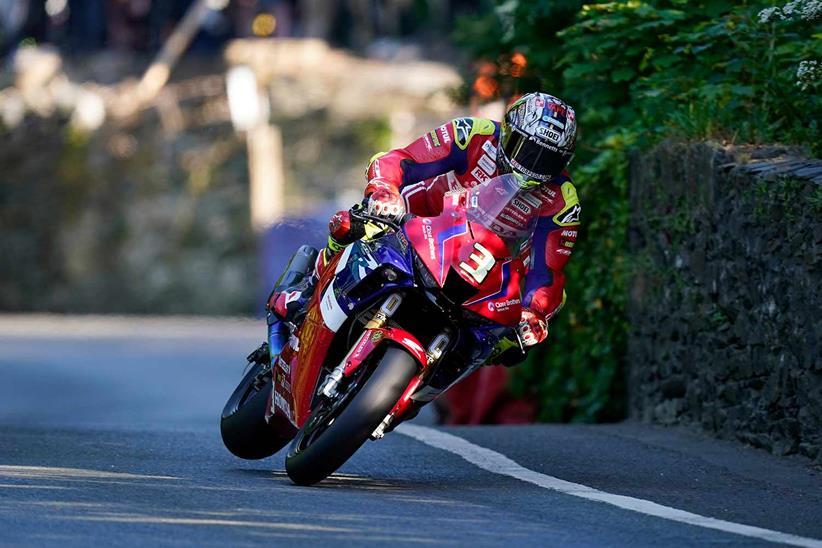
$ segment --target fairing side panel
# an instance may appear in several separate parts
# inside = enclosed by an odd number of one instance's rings
[[[324,324],[320,301],[326,289],[333,281],[336,268],[343,254],[337,254],[331,261],[318,282],[314,294],[309,302],[307,316],[300,327],[283,350],[276,364],[274,381],[274,408],[277,414],[281,414],[296,426],[300,428],[310,414],[310,408],[315,386],[327,352],[333,340],[335,333]]]
[[[508,253],[501,241],[482,226],[472,225],[472,229],[477,240],[497,257],[503,257],[496,260],[494,268],[490,270],[478,288],[478,293],[464,304],[466,308],[477,314],[502,325],[513,327],[520,322],[522,305],[521,284],[526,272],[521,256],[515,257],[505,257]],[[470,256],[473,251],[473,241],[461,248],[460,261],[470,261]]]
[[[491,231],[478,224],[468,222],[456,196],[452,199],[446,198],[443,214],[437,217],[415,217],[403,225],[408,238],[421,260],[440,286],[444,284],[450,269],[454,269],[466,282],[477,288],[477,293],[465,303],[466,308],[479,315],[503,325],[516,326],[521,318],[521,282],[526,272],[521,251],[515,258],[504,242]],[[477,243],[497,258],[494,266],[480,282],[470,276],[461,265],[474,265],[473,257],[477,252]]]
[[[358,311],[383,297],[392,290],[413,285],[413,265],[407,241],[398,234],[391,234],[373,243],[362,241],[356,242],[347,247],[337,268],[336,276],[333,283],[333,294],[339,309],[349,316],[354,311]],[[381,278],[378,271],[385,265],[389,265],[401,276],[394,282],[389,282]],[[370,291],[364,293],[357,288],[366,283]]]
[[[404,230],[420,258],[440,286],[444,284],[449,268],[457,260],[461,242],[469,232],[469,228],[465,218],[458,215],[449,215],[445,214],[435,217],[416,217],[407,222],[404,226]]]

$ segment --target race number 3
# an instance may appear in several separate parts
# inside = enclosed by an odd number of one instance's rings
[[[493,267],[495,263],[495,259],[492,253],[488,250],[480,243],[477,241],[474,245],[474,250],[468,258],[477,266],[473,266],[466,261],[462,261],[459,266],[467,274],[479,284],[483,282],[487,275]]]

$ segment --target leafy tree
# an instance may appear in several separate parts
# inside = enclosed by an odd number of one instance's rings
[[[553,322],[549,348],[538,349],[515,374],[515,389],[535,392],[540,399],[542,420],[613,420],[625,414],[625,356],[627,340],[626,293],[631,261],[627,254],[629,152],[646,148],[662,138],[711,139],[726,143],[778,142],[803,145],[820,153],[820,104],[813,83],[796,86],[798,62],[822,58],[818,19],[774,17],[771,21],[758,15],[771,4],[762,1],[686,0],[625,0],[589,4],[570,0],[486,0],[484,15],[461,21],[456,38],[477,58],[496,62],[499,93],[504,97],[539,89],[561,97],[576,107],[580,128],[577,157],[571,167],[583,208],[581,234],[568,268],[569,307]],[[511,71],[511,60],[516,53],[528,60],[524,72]]]

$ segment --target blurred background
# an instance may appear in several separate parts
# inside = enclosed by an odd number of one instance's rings
[[[232,315],[259,315],[268,287],[298,243],[323,243],[328,215],[360,199],[367,159],[461,114],[500,118],[507,101],[539,88],[576,105],[581,131],[577,157],[571,166],[583,208],[581,235],[568,268],[568,305],[552,326],[549,341],[513,372],[503,405],[495,395],[455,410],[464,422],[613,421],[634,416],[665,423],[686,423],[779,451],[821,455],[822,393],[818,340],[820,195],[820,61],[822,54],[819,2],[647,0],[589,3],[573,0],[0,0],[0,312]],[[503,387],[510,373],[484,368],[488,386]],[[764,219],[789,219],[794,237],[788,238]],[[718,386],[711,363],[729,364]],[[733,171],[754,164],[757,175]]]
[[[461,58],[447,30],[460,13],[470,12],[472,2],[437,0],[409,1],[151,0],[13,0],[0,3],[0,37],[4,67],[0,80],[0,115],[5,143],[1,150],[3,253],[7,258],[0,274],[0,310],[21,311],[165,314],[251,314],[261,311],[262,297],[299,238],[320,242],[330,213],[358,201],[363,186],[365,164],[374,153],[406,142],[459,111],[453,92],[462,83],[457,71]]]

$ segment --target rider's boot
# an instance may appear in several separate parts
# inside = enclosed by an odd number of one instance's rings
[[[295,285],[278,292],[273,293],[268,304],[268,308],[278,317],[282,320],[295,325],[299,324],[304,316],[307,308],[307,304],[313,294],[316,284],[316,280],[313,274],[309,273],[299,282]]]

